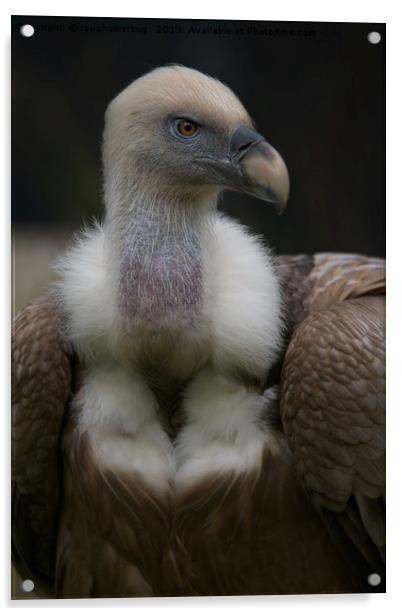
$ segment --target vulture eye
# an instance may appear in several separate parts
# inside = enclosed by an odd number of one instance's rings
[[[198,133],[199,128],[198,124],[191,120],[183,118],[176,120],[175,129],[178,134],[182,137],[188,138],[193,136]]]

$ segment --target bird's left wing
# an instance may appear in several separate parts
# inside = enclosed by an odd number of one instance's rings
[[[51,594],[54,581],[54,575],[61,480],[60,439],[65,410],[70,396],[71,382],[70,354],[68,344],[63,334],[63,323],[51,298],[43,297],[34,301],[18,314],[12,327],[12,554],[14,563],[21,576],[32,579],[39,594]]]
[[[294,454],[298,474],[337,543],[356,564],[358,576],[362,571],[382,573],[385,541],[384,497],[385,493],[385,272],[383,260],[351,255],[316,255],[312,257],[290,257],[282,263],[282,268],[296,267],[294,278],[285,279],[285,292],[289,293],[288,309],[293,320],[293,330],[283,363],[280,392],[280,411],[284,429]]]

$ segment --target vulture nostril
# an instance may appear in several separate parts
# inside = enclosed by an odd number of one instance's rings
[[[252,142],[250,142],[239,146],[238,151],[239,153],[249,148],[252,144]]]
[[[232,157],[242,158],[248,150],[259,142],[264,140],[263,136],[258,133],[253,129],[247,126],[243,125],[239,125],[234,131],[231,136],[229,148]]]
[[[252,141],[239,145],[235,153],[236,159],[237,157],[240,161],[247,153],[256,143],[255,141]]]

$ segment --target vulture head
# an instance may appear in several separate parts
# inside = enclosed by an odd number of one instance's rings
[[[252,120],[239,100],[230,89],[219,81],[193,69],[175,65],[158,68],[131,83],[112,101],[107,109],[104,138],[104,159],[106,202],[110,205],[128,198],[133,191],[145,200],[176,202],[214,202],[213,198],[224,188],[246,193],[275,204],[280,212],[285,207],[289,192],[289,179],[286,166],[278,152],[254,129]]]

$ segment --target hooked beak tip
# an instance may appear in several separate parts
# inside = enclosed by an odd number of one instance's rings
[[[275,204],[279,213],[283,213],[286,207],[289,195],[289,174],[285,163],[280,154],[267,142],[263,136],[248,126],[239,125],[232,134],[230,142],[229,154],[232,164],[239,170],[242,177],[242,185],[241,190],[258,198]]]
[[[208,171],[209,181],[222,187],[251,195],[257,198],[271,203],[276,206],[278,213],[282,214],[287,205],[289,194],[289,174],[285,163],[280,154],[266,141],[264,137],[249,127],[240,124],[234,131],[230,139],[228,155],[221,159],[210,156],[199,157],[194,161]]]
[[[288,171],[285,163],[279,153],[269,144],[265,141],[262,141],[249,151],[241,163],[244,173],[254,194],[259,197],[275,204],[277,208],[278,213],[282,214],[286,207],[288,201],[290,184]]]

